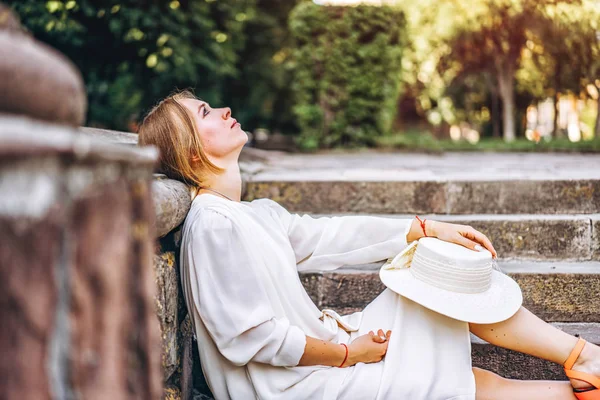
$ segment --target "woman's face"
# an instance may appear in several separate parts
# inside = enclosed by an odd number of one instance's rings
[[[234,152],[238,154],[243,146],[248,140],[247,134],[241,129],[241,125],[231,116],[231,109],[227,107],[223,108],[213,108],[207,103],[203,101],[195,99],[183,99],[179,102],[184,105],[192,114],[198,130],[204,151],[214,163],[216,158],[225,158]]]

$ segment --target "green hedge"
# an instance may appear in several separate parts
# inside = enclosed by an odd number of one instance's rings
[[[301,134],[298,141],[303,149],[312,149],[326,147],[351,147],[374,144],[376,137],[389,134],[396,112],[400,86],[401,58],[406,36],[406,22],[404,14],[399,10],[388,6],[380,7],[367,6],[345,7],[319,6],[309,1],[298,5],[290,14],[289,26],[296,43],[293,53],[293,80],[291,86],[295,99],[294,113],[301,130]]]
[[[256,0],[174,0],[162,1],[128,0],[7,0],[5,2],[16,11],[25,27],[37,38],[62,52],[74,62],[82,73],[86,86],[89,104],[87,125],[127,130],[135,128],[135,124],[152,105],[176,88],[194,87],[197,95],[216,106],[227,105],[230,83],[241,75],[238,66],[245,61],[238,58],[246,42],[245,27],[256,15]]]

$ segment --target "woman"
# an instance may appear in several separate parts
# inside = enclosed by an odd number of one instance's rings
[[[471,349],[469,332],[493,344],[533,355],[563,365],[579,339],[548,325],[523,307],[508,320],[493,324],[474,324],[455,320],[434,312],[386,289],[361,312],[341,317],[333,313],[319,311],[304,289],[297,271],[332,270],[341,266],[373,262],[391,257],[424,234],[418,220],[360,216],[314,218],[292,214],[273,200],[263,199],[242,203],[238,157],[248,137],[227,108],[213,108],[186,90],[169,96],[150,111],[139,129],[139,144],[157,146],[161,152],[161,171],[171,177],[189,183],[193,189],[193,203],[184,224],[181,251],[181,273],[185,299],[194,323],[204,373],[216,399],[425,399],[429,400],[504,399],[575,399],[573,388],[590,389],[590,382],[574,379],[569,382],[508,380],[488,371],[471,367]],[[471,248],[481,244],[496,258],[497,254],[486,236],[469,226],[427,220],[425,228],[428,235]],[[600,347],[587,342],[572,369],[590,374],[588,380],[600,376]],[[598,400],[600,391],[589,391]]]

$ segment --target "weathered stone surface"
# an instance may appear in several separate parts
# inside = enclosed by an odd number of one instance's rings
[[[512,379],[535,380],[568,380],[561,365],[522,353],[495,346],[483,341],[471,334],[472,340],[472,354],[473,366],[492,371],[506,378]],[[572,335],[581,337],[594,344],[600,344],[600,324],[573,323],[551,323],[556,327]]]
[[[505,265],[505,273],[513,278],[520,286],[524,297],[523,306],[546,321],[587,322],[600,322],[600,297],[596,294],[600,293],[600,263],[590,263],[586,266],[570,268],[574,271],[569,272],[567,267],[553,268],[551,263],[528,272],[529,266],[524,264],[521,268],[517,262],[515,266],[509,267]],[[343,314],[361,310],[385,289],[378,276],[378,270],[362,271],[344,269],[331,272],[322,273],[312,272],[301,273],[301,277],[306,290],[319,308],[332,308]],[[305,284],[312,281],[321,274],[319,285]]]
[[[160,323],[163,344],[162,359],[164,381],[166,382],[179,366],[181,349],[178,330],[179,326],[179,310],[181,298],[179,292],[175,253],[171,251],[154,256],[154,266],[157,290],[156,303],[156,309]]]
[[[248,183],[245,199],[249,201],[260,198],[269,198],[278,202],[291,211],[300,212],[306,212],[317,211],[321,213],[336,212],[387,213],[415,212],[422,213],[427,212],[446,213],[446,196],[444,183],[426,181],[420,182],[382,182],[340,181],[336,182],[298,181],[250,181]]]
[[[592,251],[590,218],[586,216],[576,216],[564,215],[534,216],[526,216],[470,217],[461,220],[459,216],[452,218],[452,222],[470,225],[490,238],[500,258],[509,259],[558,260],[569,261],[590,260]]]
[[[549,321],[590,322],[600,322],[600,274],[550,274],[546,275],[534,274],[510,274],[521,287],[524,298],[524,306],[544,320]]]
[[[176,386],[169,386],[164,389],[162,400],[181,400],[182,398],[180,389]]]
[[[156,228],[157,236],[162,237],[168,233],[183,222],[191,205],[191,197],[189,187],[185,184],[176,180],[168,179],[162,175],[154,179],[152,186],[152,193],[156,215]]]
[[[213,396],[203,374],[197,343],[193,335],[193,329],[189,314],[188,314],[183,321],[180,328],[182,336],[183,347],[182,356],[180,386],[183,399],[212,400]]]
[[[158,159],[158,151],[152,146],[132,149],[125,146],[119,146],[101,139],[79,134],[77,129],[67,126],[50,123],[46,123],[31,118],[0,113],[0,156],[5,159],[16,159],[28,156],[41,156],[48,155],[64,157],[70,161],[91,162],[113,161],[125,165],[135,165],[144,168],[155,165]]]
[[[447,213],[454,214],[487,213],[492,214],[536,214],[553,213],[557,214],[580,213],[596,213],[600,208],[600,180],[583,180],[522,180],[449,182],[447,187],[448,193]]]
[[[15,114],[27,115],[38,119],[77,126],[84,122],[87,105],[87,100],[83,80],[80,73],[69,59],[54,49],[36,40],[29,36],[14,30],[0,30],[0,94],[0,111]]]
[[[67,219],[64,207],[57,203],[52,204],[47,214],[40,218],[14,217],[6,212],[6,198],[0,194],[0,266],[0,310],[2,321],[0,336],[0,397],[4,399],[50,399],[50,390],[51,382],[46,368],[56,369],[61,360],[50,355],[53,343],[60,344],[62,337],[55,335],[60,331],[56,328],[58,308],[66,316],[59,303],[59,293],[60,285],[54,277],[66,267],[61,259],[63,255],[62,232]],[[0,171],[0,181],[7,177]]]
[[[249,200],[266,197],[281,203],[285,207],[295,212],[343,213],[347,212],[366,213],[416,213],[463,214],[484,213],[495,214],[596,213],[600,208],[600,180],[551,180],[446,181],[350,181],[262,180],[253,177],[248,183],[246,198]]]
[[[138,143],[138,135],[134,133],[125,132],[102,129],[98,128],[84,127],[78,127],[78,131],[85,135],[102,139],[108,141],[112,143],[130,146],[136,146]]]
[[[597,154],[562,153],[502,152],[447,152],[443,154],[428,154],[416,151],[403,152],[373,149],[369,150],[348,151],[325,150],[310,154],[283,154],[256,178],[261,181],[384,181],[459,181],[536,180],[600,179],[600,159]]]
[[[0,303],[4,330],[0,330],[0,350],[4,356],[0,362],[0,398],[13,399],[85,398],[156,399],[162,394],[162,376],[160,368],[160,331],[154,307],[155,284],[151,268],[154,239],[153,222],[154,214],[150,195],[151,171],[156,154],[139,149],[126,149],[104,143],[94,148],[95,141],[81,137],[69,128],[18,119],[19,123],[3,125],[0,131],[0,229],[3,239],[0,245],[0,258],[7,276],[1,279]],[[16,119],[0,119],[0,124]]]
[[[600,215],[595,215],[591,217],[592,233],[592,260],[600,260]]]
[[[323,275],[320,273],[311,273],[307,272],[300,275],[300,278],[304,287],[309,295],[312,301],[317,305],[323,304],[321,299],[323,291],[322,287],[323,285]]]
[[[97,188],[94,193],[88,194],[74,204],[72,236],[77,238],[73,264],[70,272],[72,284],[70,341],[70,382],[82,398],[108,397],[155,398],[161,391],[160,365],[153,359],[160,353],[150,348],[159,345],[160,338],[152,301],[154,290],[150,267],[151,236],[147,228],[147,218],[136,218],[132,210],[143,205],[135,196],[127,196],[129,183],[124,179],[120,179],[110,186]]]

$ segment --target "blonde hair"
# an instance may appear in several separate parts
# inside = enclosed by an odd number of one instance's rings
[[[197,127],[189,110],[178,101],[185,99],[198,99],[189,89],[174,92],[154,106],[144,118],[138,129],[139,145],[154,145],[160,150],[160,157],[158,170],[170,178],[182,181],[191,186],[192,194],[205,185],[209,174],[222,174],[225,170],[217,166],[210,161],[204,152]],[[196,155],[199,159],[198,164],[192,165],[191,158]]]

